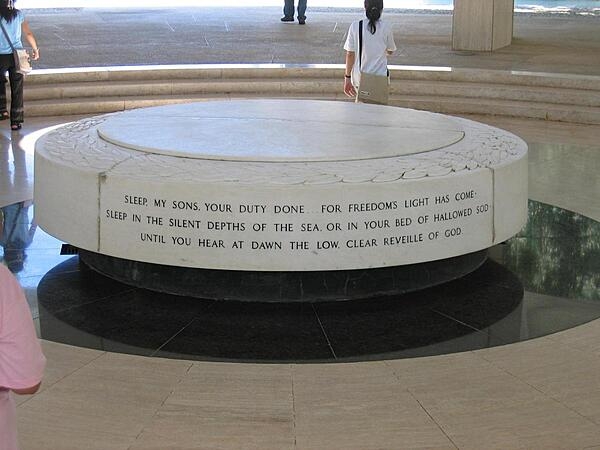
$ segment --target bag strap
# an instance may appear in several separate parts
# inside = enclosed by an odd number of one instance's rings
[[[363,20],[360,20],[359,23],[359,71],[362,70],[362,52],[363,32]],[[1,26],[1,21],[0,24]]]
[[[0,21],[0,26],[13,52],[17,51],[16,50],[3,24],[1,18]]]

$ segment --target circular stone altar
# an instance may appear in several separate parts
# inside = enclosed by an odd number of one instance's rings
[[[106,257],[142,264],[209,270],[292,273],[323,271],[346,271],[405,266],[476,254],[516,234],[527,220],[527,145],[518,137],[500,129],[455,117],[395,107],[327,101],[285,100],[241,100],[180,104],[127,111],[77,121],[44,135],[36,145],[35,168],[36,220],[45,231],[85,251],[88,260],[101,271],[133,271],[133,267],[99,261]],[[479,263],[462,271],[473,270]]]

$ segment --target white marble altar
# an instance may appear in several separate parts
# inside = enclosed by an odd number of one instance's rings
[[[244,100],[192,103],[135,110],[81,120],[47,134],[37,142],[35,165],[36,220],[47,232],[79,248],[104,255],[171,266],[250,271],[303,271],[364,269],[404,265],[448,258],[482,250],[516,235],[525,222],[527,205],[527,146],[521,139],[505,131],[464,119],[408,109],[341,102],[292,100]]]

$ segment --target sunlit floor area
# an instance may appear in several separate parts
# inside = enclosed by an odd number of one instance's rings
[[[251,8],[179,7],[164,6],[158,9],[146,8],[114,9],[109,8],[43,9],[26,11],[26,16],[41,48],[41,58],[33,63],[34,69],[45,69],[112,66],[117,65],[270,63],[281,64],[342,64],[344,60],[343,46],[350,23],[363,17],[360,9],[308,9],[306,25],[281,22],[282,9],[276,6]],[[546,15],[514,14],[513,44],[492,53],[452,50],[452,14],[384,11],[382,18],[393,26],[398,51],[388,59],[391,65],[427,66],[598,75],[597,56],[600,52],[599,16]]]

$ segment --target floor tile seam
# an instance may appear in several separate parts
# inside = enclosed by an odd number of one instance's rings
[[[27,395],[19,396],[19,403],[15,405],[18,409],[25,405],[29,402],[33,400],[36,396],[42,392],[44,391],[42,390],[38,391],[40,392],[33,394],[35,395]],[[11,393],[12,396],[17,395]]]
[[[419,407],[429,418],[438,429],[446,438],[452,445],[456,450],[459,450],[460,448],[454,440],[450,436],[443,427],[428,410],[425,406],[419,399],[415,393],[408,387],[404,389],[411,397],[415,401]],[[388,369],[390,369],[397,383],[401,386],[402,381],[400,377],[393,366],[390,365],[388,361],[382,361]]]
[[[600,428],[597,423],[596,423],[588,417],[580,413],[567,405],[564,404],[557,400],[546,395],[542,395],[538,398],[552,402],[558,405],[565,410],[569,411],[575,415],[582,419],[587,423],[595,428]],[[423,404],[417,399],[417,401],[419,404],[427,413],[445,435],[451,440],[454,445],[458,445],[452,439],[449,433],[444,432],[444,425],[443,425],[435,420],[435,413],[430,413]],[[455,425],[448,423],[447,427],[452,429]],[[462,434],[461,430],[457,430],[459,434]],[[486,412],[483,410],[482,414]],[[463,448],[458,446],[457,448]]]
[[[489,362],[492,366],[508,375],[517,381],[528,386],[532,389],[540,394],[545,398],[565,408],[593,425],[600,430],[600,423],[580,412],[578,410],[555,397],[551,392],[547,392],[543,389],[524,379],[513,373],[509,370],[489,360],[483,355],[479,354],[478,356],[484,360]]]
[[[196,315],[194,315],[190,321],[182,327],[179,331],[175,332],[172,336],[167,339],[157,348],[147,355],[144,356],[151,358],[164,359],[159,353],[162,349],[178,336],[185,330],[201,317],[201,315],[206,313],[215,305],[216,301],[211,301],[203,310]],[[176,358],[177,360],[186,361],[190,361],[186,359]],[[193,364],[189,367],[187,372],[189,372],[193,366]],[[199,360],[198,362],[205,361],[203,360]],[[147,350],[152,350],[151,348]],[[174,352],[176,354],[178,353]]]
[[[572,344],[570,340],[565,341],[560,335],[566,332],[576,333],[582,326],[588,325],[594,322],[600,323],[600,317],[592,320],[585,323],[579,325],[575,327],[564,330],[545,336],[546,337],[554,342],[567,348],[573,350],[586,356],[591,356],[592,358],[596,358],[600,359],[600,354],[592,350],[586,345],[580,347],[576,345]],[[596,332],[597,338],[600,339],[600,332]]]
[[[118,296],[130,293],[139,289],[137,288],[128,288],[124,290],[117,293],[106,296],[98,299],[64,308],[51,312],[53,316],[60,313],[87,306],[104,301],[106,301]],[[61,275],[68,272],[64,272],[60,274],[57,274],[57,279]],[[69,273],[76,273],[74,271]]]
[[[298,437],[296,424],[297,426],[296,402],[295,394],[294,373],[294,369],[295,365],[289,364],[290,376],[291,389],[292,411],[292,423],[293,445],[293,449],[297,449],[297,441]]]
[[[39,396],[53,389],[57,385],[66,379],[71,377],[86,367],[91,365],[99,359],[105,356],[108,352],[104,351],[100,351],[100,353],[90,360],[84,364],[64,375],[55,381],[46,386],[43,380],[40,389],[37,393],[33,395],[26,401],[18,405],[18,407],[25,404]],[[52,340],[48,342],[53,342]]]
[[[584,358],[597,359],[600,355],[593,353],[591,354],[586,348],[582,349],[570,346],[554,337],[552,336],[559,333],[568,331],[573,332],[577,330],[578,326],[571,328],[547,335],[508,344],[502,347],[508,349],[514,354],[519,354],[519,347],[539,343],[545,340],[548,341],[552,341],[553,350],[561,353],[570,354],[574,351],[578,354],[580,358]],[[499,362],[495,361],[489,356],[485,356],[485,351],[490,349],[476,349],[471,352],[474,353],[479,357],[502,370],[507,370]],[[593,319],[600,321],[600,317],[597,319]],[[588,324],[594,321],[591,321],[586,323]]]
[[[141,438],[141,437],[148,428],[152,426],[152,424],[159,416],[160,412],[169,398],[170,398],[174,395],[177,385],[181,384],[190,372],[195,363],[189,362],[188,366],[184,374],[180,376],[176,383],[174,388],[170,389],[168,393],[166,393],[164,397],[160,403],[155,409],[154,413],[148,418],[146,423],[142,425],[140,430],[138,434],[134,437],[132,443],[128,447],[130,450]]]
[[[197,317],[194,317],[178,331],[175,333],[149,355],[149,357],[153,357],[160,358],[160,356],[156,354],[159,352],[167,345],[178,336],[187,328],[194,322],[197,320]]]
[[[488,336],[488,334],[484,334],[484,330],[478,328],[474,326],[468,324],[449,315],[437,310],[436,308],[427,308],[431,311],[459,324],[473,330],[479,334],[483,334],[484,336]],[[499,340],[501,345],[507,345],[513,343],[513,342],[507,340],[503,337],[494,333],[496,332],[489,331],[489,336]]]
[[[311,303],[311,308],[316,318],[322,333],[333,356],[335,362],[338,359],[332,344],[326,331],[318,314],[317,310],[314,305],[315,304]]]

